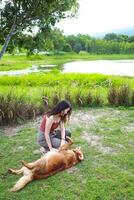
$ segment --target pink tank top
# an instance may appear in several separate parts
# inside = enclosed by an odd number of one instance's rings
[[[48,116],[44,115],[40,126],[40,131],[45,132],[46,123],[47,117]],[[59,126],[60,122],[55,122],[57,123],[54,122],[51,127],[50,132],[52,132]]]

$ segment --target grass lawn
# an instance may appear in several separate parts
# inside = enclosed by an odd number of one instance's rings
[[[110,108],[104,107],[102,108],[87,108],[76,110],[72,113],[71,121],[68,126],[72,132],[72,137],[75,143],[74,146],[81,146],[83,150],[85,158],[82,162],[68,170],[59,173],[49,178],[38,181],[34,181],[28,185],[22,190],[16,193],[10,192],[10,189],[18,179],[17,176],[6,173],[9,167],[19,168],[21,165],[20,160],[32,161],[40,157],[39,148],[36,142],[36,131],[40,121],[38,118],[35,122],[30,122],[22,126],[14,127],[7,127],[0,130],[0,161],[1,165],[0,176],[0,200],[23,200],[27,199],[32,200],[78,200],[134,200],[134,176],[133,172],[134,166],[134,156],[133,152],[134,138],[134,112],[133,108],[128,109],[122,108]]]

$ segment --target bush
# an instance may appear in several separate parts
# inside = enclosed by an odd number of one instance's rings
[[[124,85],[122,86],[118,87],[120,88],[115,87],[111,87],[108,93],[108,101],[110,105],[114,105],[125,106],[129,106],[131,103],[131,93],[130,89],[128,85]]]
[[[88,106],[92,106],[93,102],[93,97],[90,91],[86,96],[85,99],[85,101]]]
[[[133,107],[134,105],[134,92],[133,90],[131,98],[131,103]]]
[[[116,88],[115,87],[111,87],[109,90],[108,95],[108,101],[110,105],[116,105],[117,103],[117,95],[118,93]]]
[[[120,87],[118,93],[118,105],[125,106],[127,106],[131,104],[131,100],[130,96],[131,94],[130,89],[128,85],[124,85]]]
[[[26,101],[24,96],[17,97],[13,95],[13,94],[9,92],[7,95],[0,95],[0,111],[1,115],[0,120],[0,125],[2,125],[14,123],[18,123],[18,122],[23,120],[28,119],[35,117],[36,113],[36,109],[37,110],[33,104],[28,104]]]
[[[103,101],[100,95],[95,95],[93,98],[93,105],[98,106],[102,106],[103,105]]]

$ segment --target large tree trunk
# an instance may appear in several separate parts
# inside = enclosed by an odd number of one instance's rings
[[[11,28],[9,33],[6,38],[4,44],[0,53],[0,60],[1,60],[6,50],[11,38],[13,35],[16,28],[16,24],[13,24]]]

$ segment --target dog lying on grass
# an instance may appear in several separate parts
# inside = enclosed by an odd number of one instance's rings
[[[18,170],[9,168],[9,172],[16,174],[20,174],[23,173],[23,175],[17,182],[10,191],[15,192],[21,189],[27,184],[32,181],[35,180],[46,178],[56,173],[65,169],[69,168],[78,163],[84,159],[83,152],[82,154],[81,148],[69,149],[69,148],[73,143],[72,139],[68,137],[68,139],[67,137],[68,142],[60,147],[57,151],[50,151],[48,152],[43,156],[39,159],[34,162],[28,163],[27,163],[23,161],[22,162],[23,165],[21,169]]]

